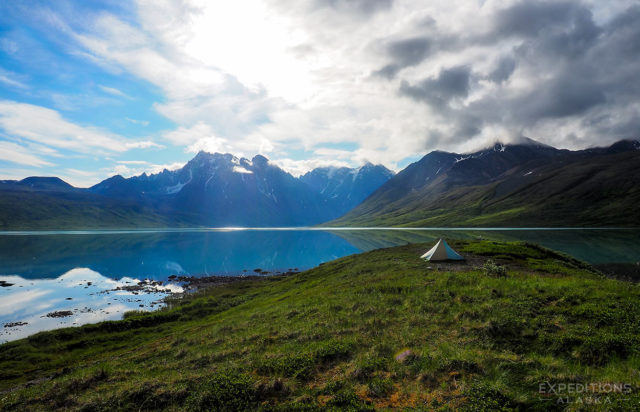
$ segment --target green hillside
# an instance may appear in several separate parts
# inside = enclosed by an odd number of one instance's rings
[[[188,220],[176,214],[164,215],[155,209],[131,202],[116,201],[98,196],[91,196],[76,192],[65,193],[4,190],[0,196],[0,230],[86,229],[115,228],[166,227],[171,227],[188,225]]]
[[[640,401],[640,304],[640,290],[636,285],[605,278],[578,261],[527,243],[452,242],[452,246],[467,256],[467,264],[431,264],[418,258],[430,245],[408,245],[342,258],[296,275],[235,282],[174,301],[170,309],[148,314],[129,314],[125,320],[42,333],[0,346],[0,409],[8,411],[33,410],[81,410],[88,411],[139,410],[365,410],[375,408],[434,410],[565,410],[567,405],[540,393],[540,385],[608,383],[632,385],[631,393],[605,393],[602,389],[571,400],[567,410],[634,410]],[[584,404],[587,395],[606,403]]]
[[[326,226],[470,227],[640,227],[640,152],[634,151],[592,158],[585,162],[582,158],[566,159],[538,166],[526,164],[514,168],[490,183],[468,186],[460,183],[452,184],[453,178],[445,174],[434,183],[413,189],[407,192],[397,193],[393,179],[357,207],[339,219],[329,222]]]

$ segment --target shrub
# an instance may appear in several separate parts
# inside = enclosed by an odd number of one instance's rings
[[[282,356],[274,358],[268,358],[263,360],[257,367],[258,372],[263,375],[281,375],[287,377],[296,378],[304,381],[310,378],[314,372],[315,368],[315,363],[313,357],[308,354],[298,354],[290,356]]]
[[[488,259],[482,267],[483,273],[488,276],[497,277],[506,277],[506,267],[497,265],[492,259]]]
[[[186,401],[186,410],[197,411],[223,410],[228,411],[242,411],[255,409],[257,401],[257,393],[252,378],[247,375],[231,372],[227,373],[219,373],[211,377],[193,389]]]
[[[373,410],[373,407],[359,398],[352,389],[342,389],[331,399],[327,403],[327,407],[336,407],[340,410],[359,411],[364,411]]]
[[[350,354],[352,350],[352,345],[347,342],[338,341],[334,340],[330,340],[318,348],[315,354],[315,358],[321,363],[325,363],[347,358]]]
[[[367,394],[372,397],[381,398],[386,396],[393,392],[393,385],[392,381],[388,378],[380,378],[376,377],[371,380],[368,385],[367,390]]]
[[[357,367],[353,374],[354,377],[360,381],[363,381],[369,378],[377,371],[383,371],[387,369],[387,363],[385,359],[380,357],[370,356],[358,362],[357,363]]]
[[[518,406],[508,397],[497,390],[484,385],[479,385],[471,388],[466,394],[466,402],[460,409],[461,411],[470,412],[509,412],[519,410]]]

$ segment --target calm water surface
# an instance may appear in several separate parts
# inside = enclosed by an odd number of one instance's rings
[[[362,229],[356,230],[276,229],[238,230],[195,229],[191,230],[0,232],[0,342],[20,338],[42,330],[119,318],[129,309],[150,310],[162,306],[161,299],[170,291],[180,291],[180,286],[167,281],[170,275],[241,275],[259,269],[271,272],[307,269],[340,257],[378,248],[418,242],[434,242],[437,238],[461,239],[527,240],[570,254],[579,259],[592,263],[630,263],[640,261],[640,234],[635,230],[464,230],[425,229],[403,230]],[[145,293],[129,288],[144,279],[159,281],[163,284],[147,285]]]

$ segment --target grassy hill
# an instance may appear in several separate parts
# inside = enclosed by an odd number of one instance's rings
[[[164,214],[156,209],[133,202],[119,201],[96,195],[74,191],[62,192],[11,190],[3,190],[0,194],[0,230],[86,229],[115,228],[169,227],[189,225],[189,220],[183,216],[174,213],[170,215]]]
[[[599,155],[570,154],[514,165],[498,176],[478,183],[471,176],[481,175],[487,165],[469,171],[456,165],[450,170],[428,180],[422,178],[423,169],[403,171],[346,215],[324,225],[329,226],[465,227],[640,227],[640,150]],[[402,177],[406,181],[410,178],[417,181],[403,182]]]
[[[430,245],[409,245],[341,258],[297,275],[242,281],[218,287],[173,301],[169,309],[149,314],[131,313],[125,320],[47,332],[0,346],[0,410],[8,410],[244,410],[364,410],[379,408],[439,410],[634,410],[640,402],[640,288],[636,285],[605,278],[581,262],[536,246],[522,243],[460,242],[451,244],[467,257],[466,264],[431,264],[417,257]],[[568,405],[539,392],[550,384],[629,384],[631,393],[605,393],[602,385]],[[600,404],[587,404],[587,398],[601,400]]]

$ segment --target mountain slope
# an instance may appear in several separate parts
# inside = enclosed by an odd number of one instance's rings
[[[339,217],[361,201],[392,175],[386,168],[369,164],[357,169],[340,169],[338,173],[331,173],[326,182],[332,189],[324,192],[301,179],[296,178],[259,155],[250,160],[226,154],[200,152],[181,169],[150,175],[144,174],[129,178],[114,176],[88,189],[75,188],[57,178],[32,177],[19,181],[0,181],[0,229],[34,229],[183,226],[290,226],[313,225]],[[350,176],[339,183],[337,179],[341,176]],[[313,170],[312,175],[323,175]]]
[[[623,141],[606,148],[591,149],[575,152],[530,144],[510,145],[497,145],[490,149],[467,155],[433,152],[408,167],[382,186],[364,202],[340,219],[333,221],[328,225],[378,226],[569,226],[640,226],[640,144],[633,141]]]
[[[394,175],[392,171],[381,165],[375,165],[368,163],[358,168],[336,167],[327,167],[317,168],[300,177],[301,181],[305,183],[323,198],[323,206],[332,212],[334,218],[341,216],[359,204]]]
[[[54,191],[9,190],[0,186],[0,230],[58,229],[113,228],[184,226],[189,222],[178,214],[172,215],[171,219],[158,213],[155,209],[139,205],[134,202],[109,199],[102,196],[89,194],[81,190],[66,191],[62,192]]]

